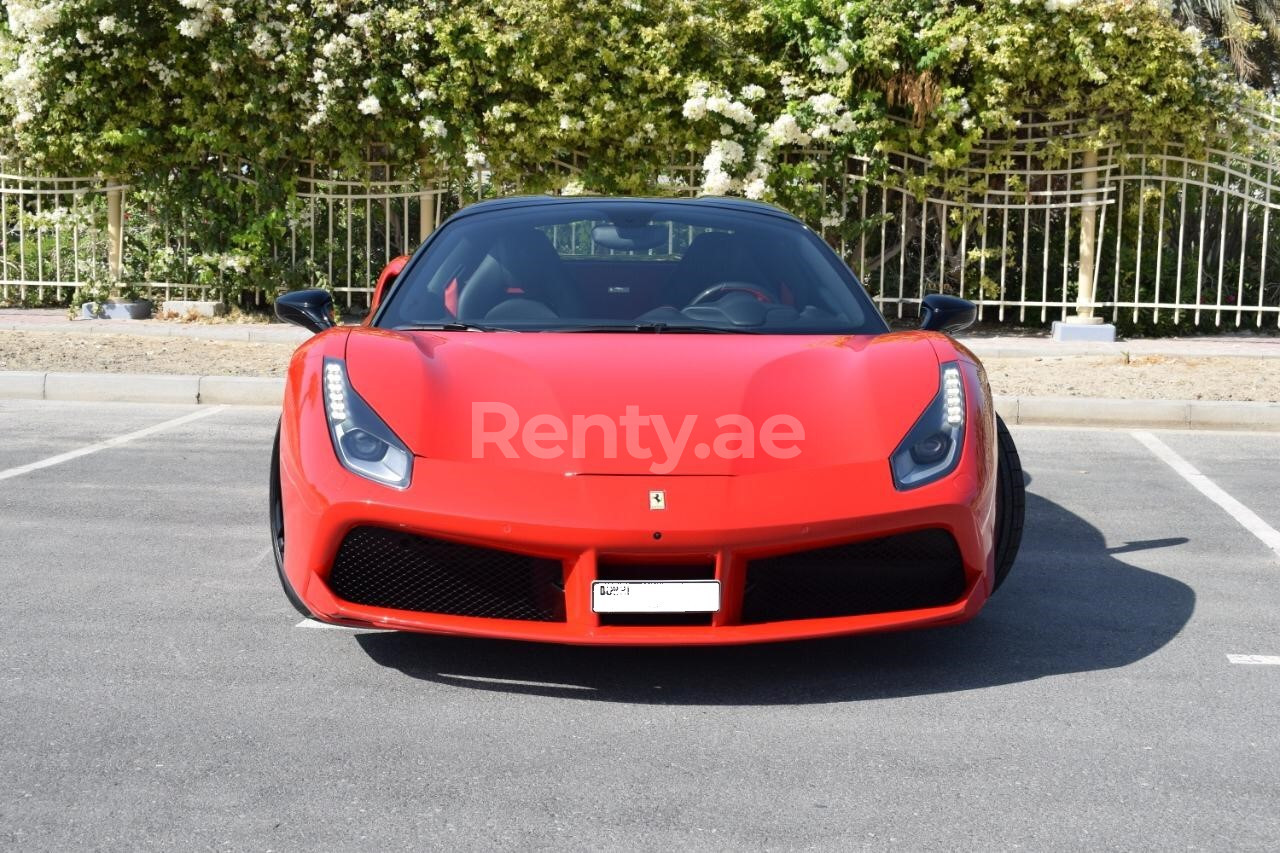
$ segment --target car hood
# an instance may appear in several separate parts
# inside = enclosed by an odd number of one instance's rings
[[[832,336],[606,333],[401,332],[362,328],[349,335],[346,356],[352,386],[418,456],[572,474],[736,475],[886,459],[935,394],[938,386],[938,358],[927,334],[911,332],[870,336]],[[617,443],[611,450],[606,433],[612,431]],[[775,440],[761,441],[767,430]]]

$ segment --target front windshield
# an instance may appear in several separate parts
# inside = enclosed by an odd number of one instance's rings
[[[451,220],[400,276],[377,316],[376,326],[395,329],[424,328],[534,331],[683,331],[787,334],[877,334],[887,327],[858,282],[827,246],[803,225],[777,216],[699,203],[672,201],[584,199],[486,211]]]

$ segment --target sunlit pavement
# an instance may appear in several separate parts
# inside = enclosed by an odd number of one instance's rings
[[[1029,479],[1026,537],[1011,579],[974,623],[954,629],[764,647],[650,650],[561,647],[302,627],[275,581],[266,534],[267,463],[277,414],[267,409],[0,401],[0,621],[7,631],[0,663],[0,840],[36,849],[225,847],[229,849],[756,848],[1275,848],[1280,842],[1280,644],[1280,556],[1265,543],[1265,530],[1280,528],[1280,435],[1154,432],[1155,440],[1263,525],[1254,531],[1130,430],[1015,429]]]

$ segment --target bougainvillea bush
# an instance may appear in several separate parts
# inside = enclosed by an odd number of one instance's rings
[[[10,0],[0,38],[4,120],[13,145],[45,170],[123,178],[214,225],[222,252],[256,257],[248,279],[279,273],[265,258],[283,235],[299,160],[356,166],[377,146],[380,157],[415,166],[429,179],[454,181],[483,167],[497,185],[537,191],[665,192],[673,185],[671,165],[693,163],[705,193],[735,193],[777,201],[819,225],[842,228],[828,190],[849,154],[870,159],[869,170],[883,177],[889,151],[912,151],[930,165],[912,177],[922,191],[965,163],[978,140],[1008,136],[1027,115],[1076,118],[1097,144],[1132,137],[1194,143],[1232,114],[1242,94],[1197,30],[1180,28],[1154,1],[1071,0],[456,0],[292,2],[241,0]],[[238,162],[252,164],[253,181],[220,191]],[[570,157],[582,168],[572,174],[551,164]]]

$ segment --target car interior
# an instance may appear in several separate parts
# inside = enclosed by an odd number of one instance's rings
[[[753,214],[699,216],[698,221],[656,217],[647,210],[614,212],[609,218],[563,216],[549,223],[539,216],[489,214],[458,222],[397,285],[378,324],[401,328],[445,323],[516,329],[592,329],[641,326],[701,326],[728,331],[846,330],[866,323],[868,311],[852,291],[865,298],[855,278],[799,223]]]

